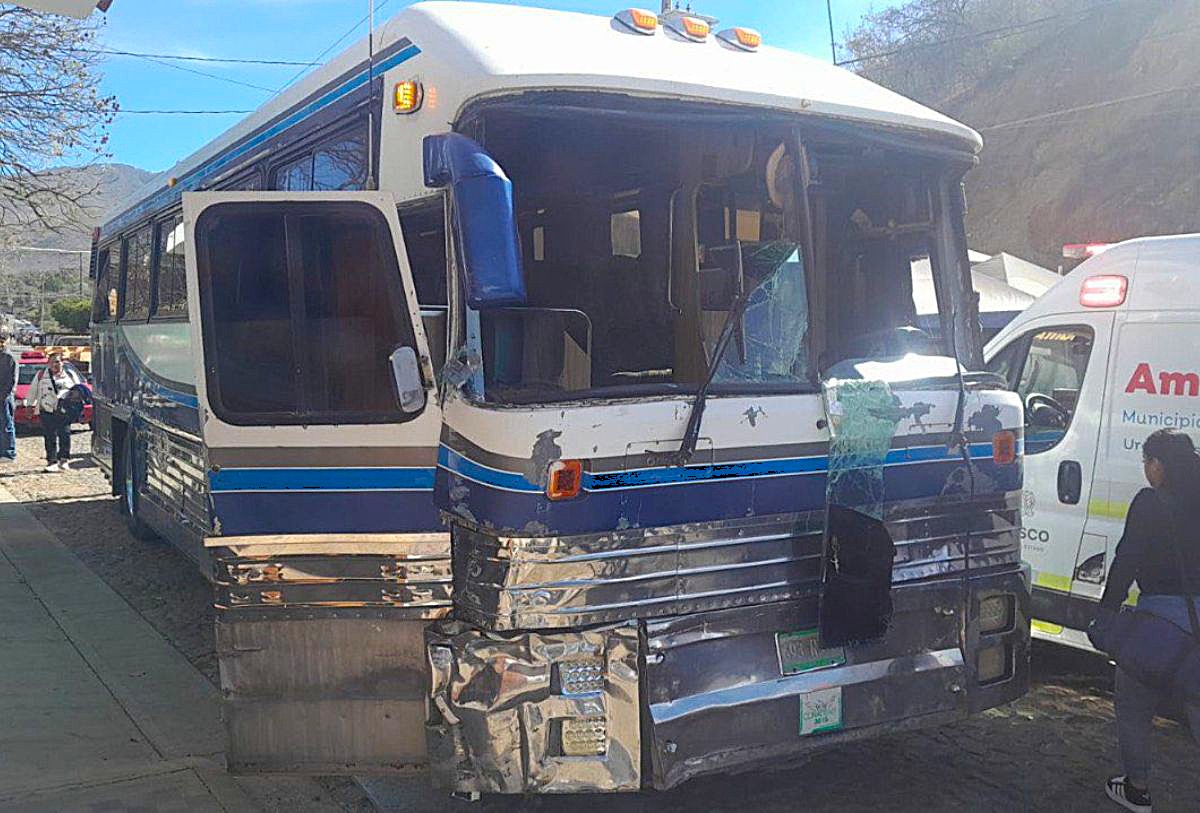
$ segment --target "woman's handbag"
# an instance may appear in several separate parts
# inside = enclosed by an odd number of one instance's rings
[[[1163,693],[1178,692],[1188,697],[1200,697],[1200,620],[1197,616],[1195,597],[1186,597],[1191,630],[1183,628],[1169,620],[1146,611],[1126,607],[1117,612],[1102,611],[1088,628],[1088,637],[1095,648],[1108,654],[1124,670],[1141,683]],[[1186,562],[1172,521],[1172,539],[1179,561],[1180,573],[1186,572]],[[1173,516],[1173,510],[1168,503],[1169,516]]]

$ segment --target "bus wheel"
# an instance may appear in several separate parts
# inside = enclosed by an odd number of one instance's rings
[[[120,476],[121,492],[120,508],[125,517],[129,531],[135,538],[144,541],[150,541],[158,538],[157,533],[139,517],[139,497],[136,486],[136,467],[133,463],[134,433],[131,427],[124,434],[121,469]]]

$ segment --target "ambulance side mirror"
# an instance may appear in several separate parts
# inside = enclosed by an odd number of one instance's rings
[[[412,347],[403,346],[397,348],[391,353],[389,360],[400,408],[406,414],[417,414],[425,408],[426,397],[416,353]]]

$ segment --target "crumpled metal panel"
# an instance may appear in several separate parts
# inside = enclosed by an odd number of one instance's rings
[[[492,630],[573,627],[778,601],[808,594],[820,589],[823,511],[587,535],[536,538],[492,536],[454,524],[455,604],[459,617]]]
[[[638,666],[639,637],[636,626],[627,625],[573,632],[505,635],[483,632],[458,622],[446,621],[432,624],[425,635],[431,678],[430,718],[426,733],[435,785],[457,792],[502,793],[555,793],[638,790],[641,783],[641,747]],[[583,725],[602,734],[596,739],[598,753],[576,756],[564,752],[564,728],[571,730],[581,720],[594,721]]]

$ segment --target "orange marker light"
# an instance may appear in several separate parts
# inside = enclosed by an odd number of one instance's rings
[[[993,462],[999,465],[1006,465],[1014,463],[1016,459],[1016,437],[1014,433],[1010,431],[1002,431],[994,435],[992,444],[993,450]]]
[[[555,461],[549,465],[546,495],[551,500],[564,500],[576,497],[581,491],[583,470],[582,461],[576,459]]]
[[[423,89],[421,84],[413,79],[403,82],[397,83],[394,90],[393,106],[396,113],[401,114],[411,114],[420,109],[423,99]]]
[[[721,31],[717,36],[720,40],[740,50],[753,52],[758,50],[762,42],[762,36],[758,31],[747,28],[736,27]]]
[[[703,40],[710,34],[710,25],[702,19],[684,16],[680,20],[684,32],[688,37],[698,41]]]
[[[642,9],[630,8],[616,14],[615,19],[629,29],[637,33],[648,35],[654,34],[658,27],[658,18],[654,13]]]

